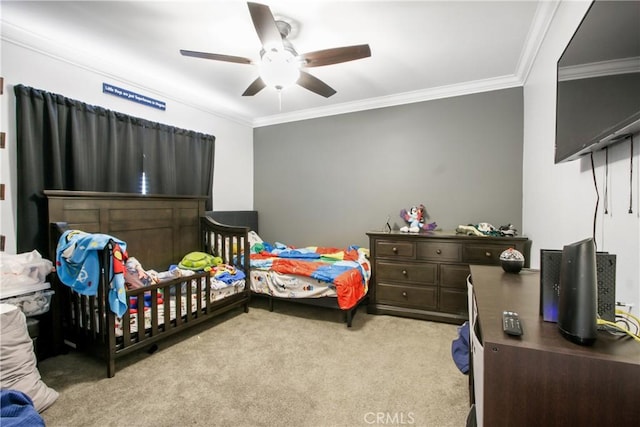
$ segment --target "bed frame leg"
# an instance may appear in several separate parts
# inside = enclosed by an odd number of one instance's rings
[[[349,310],[345,311],[345,315],[346,319],[347,327],[351,327],[353,318],[355,315],[357,311],[357,304],[356,306]]]
[[[271,297],[269,297],[269,311],[272,312],[274,311],[274,305],[273,298]]]
[[[107,374],[108,378],[113,378],[115,375],[115,361],[114,359],[110,359],[107,364]]]

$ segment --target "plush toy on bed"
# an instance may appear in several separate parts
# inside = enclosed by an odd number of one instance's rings
[[[140,262],[134,257],[129,257],[125,263],[124,275],[125,285],[127,289],[137,289],[143,287],[149,286],[157,282],[154,277],[146,272]]]
[[[406,221],[408,225],[401,227],[400,230],[402,232],[417,233],[421,230],[428,231],[434,230],[437,226],[436,222],[428,223],[425,222],[426,216],[426,208],[421,204],[417,206],[412,206],[409,210],[403,209],[400,212],[400,216]]]
[[[191,252],[184,256],[178,265],[179,267],[183,269],[201,271],[199,270],[210,271],[214,267],[218,265],[222,264],[222,258],[214,256],[210,254],[203,252],[199,252]]]

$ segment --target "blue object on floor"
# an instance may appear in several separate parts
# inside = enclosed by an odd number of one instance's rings
[[[469,370],[469,352],[470,348],[469,323],[465,321],[458,329],[458,336],[452,343],[452,347],[451,349],[454,362],[460,371],[464,374],[468,374]]]
[[[24,427],[45,426],[44,420],[36,410],[30,397],[24,393],[20,391],[8,389],[4,389],[0,391],[0,424],[3,427]]]

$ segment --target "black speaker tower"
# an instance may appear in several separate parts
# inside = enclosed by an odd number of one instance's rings
[[[560,286],[560,273],[562,261],[562,250],[550,249],[540,249],[540,314],[544,321],[557,323],[558,317],[558,305]],[[616,260],[616,255],[605,252],[596,252],[597,284],[597,301],[598,307],[597,312],[600,318],[611,322],[615,321]]]

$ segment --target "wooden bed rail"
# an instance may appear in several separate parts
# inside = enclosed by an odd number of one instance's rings
[[[202,242],[202,246],[206,252],[222,258],[224,262],[239,266],[249,278],[250,254],[250,244],[248,240],[249,227],[239,226],[231,226],[222,224],[207,216],[200,217]],[[239,253],[241,258],[237,259]]]
[[[115,314],[108,308],[108,299],[109,286],[107,274],[100,274],[98,289],[96,296],[81,295],[62,283],[55,275],[52,285],[55,291],[54,334],[54,342],[58,353],[62,352],[65,345],[84,351],[93,353],[108,360],[114,360],[115,348]],[[60,237],[71,228],[64,221],[50,224],[51,238],[50,240],[52,259],[57,260],[56,247]],[[109,264],[113,244],[110,240],[104,250],[99,251],[100,262],[104,273],[104,266]],[[93,316],[89,313],[103,313],[104,315]]]

